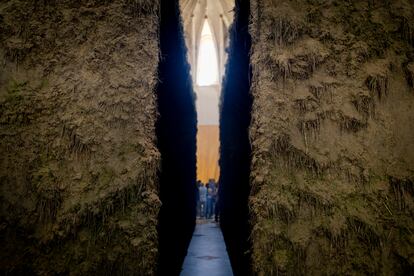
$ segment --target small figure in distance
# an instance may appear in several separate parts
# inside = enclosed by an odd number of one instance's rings
[[[206,207],[207,195],[207,189],[202,182],[200,182],[199,193],[199,204],[200,216],[201,218],[205,218],[207,213]]]
[[[217,193],[216,184],[214,179],[209,179],[207,194],[207,218],[210,219],[214,216],[215,212],[216,199]]]

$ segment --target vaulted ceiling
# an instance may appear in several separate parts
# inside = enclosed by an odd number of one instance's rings
[[[192,14],[193,15],[196,10],[205,10],[208,5],[208,10],[211,10],[218,14],[223,16],[223,20],[228,28],[233,19],[234,0],[180,0],[183,21],[185,26],[190,23]],[[199,4],[200,9],[196,9]]]
[[[188,50],[189,59],[192,69],[193,80],[196,80],[196,70],[197,66],[196,62],[199,52],[199,45],[202,29],[205,22],[207,20],[213,34],[218,54],[220,78],[223,76],[226,57],[225,51],[228,41],[228,30],[233,20],[234,12],[234,0],[180,0],[180,6],[185,36],[186,43]]]

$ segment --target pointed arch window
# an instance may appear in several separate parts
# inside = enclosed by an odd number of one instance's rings
[[[197,64],[197,84],[200,86],[207,86],[211,85],[218,84],[219,73],[218,72],[218,58],[217,51],[213,35],[210,26],[207,19],[205,19],[203,24],[200,42],[199,49],[198,59]]]

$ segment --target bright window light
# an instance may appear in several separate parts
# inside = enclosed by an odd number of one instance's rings
[[[209,23],[208,23],[207,18],[204,22],[202,30],[200,43],[199,50],[197,72],[197,84],[200,86],[204,86],[213,85],[218,83],[218,66],[217,53],[213,37]]]

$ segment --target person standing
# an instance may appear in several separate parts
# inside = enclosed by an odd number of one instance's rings
[[[217,182],[216,185],[216,198],[215,209],[214,207],[215,211],[215,222],[219,222],[220,205],[219,198],[219,186]]]
[[[200,217],[206,217],[207,210],[206,209],[207,193],[207,189],[202,182],[200,182],[201,184],[199,188],[199,203]]]
[[[214,179],[210,179],[208,184],[207,199],[207,218],[210,219],[211,219],[215,212],[214,213],[216,198],[216,188]]]
[[[199,179],[196,184],[195,194],[196,202],[196,216],[199,217],[200,217],[200,209],[199,211],[200,201],[199,188],[201,184],[201,182]]]
[[[206,184],[207,192],[207,203],[206,214],[206,218],[209,219],[210,217],[211,201],[211,193],[210,182]]]

